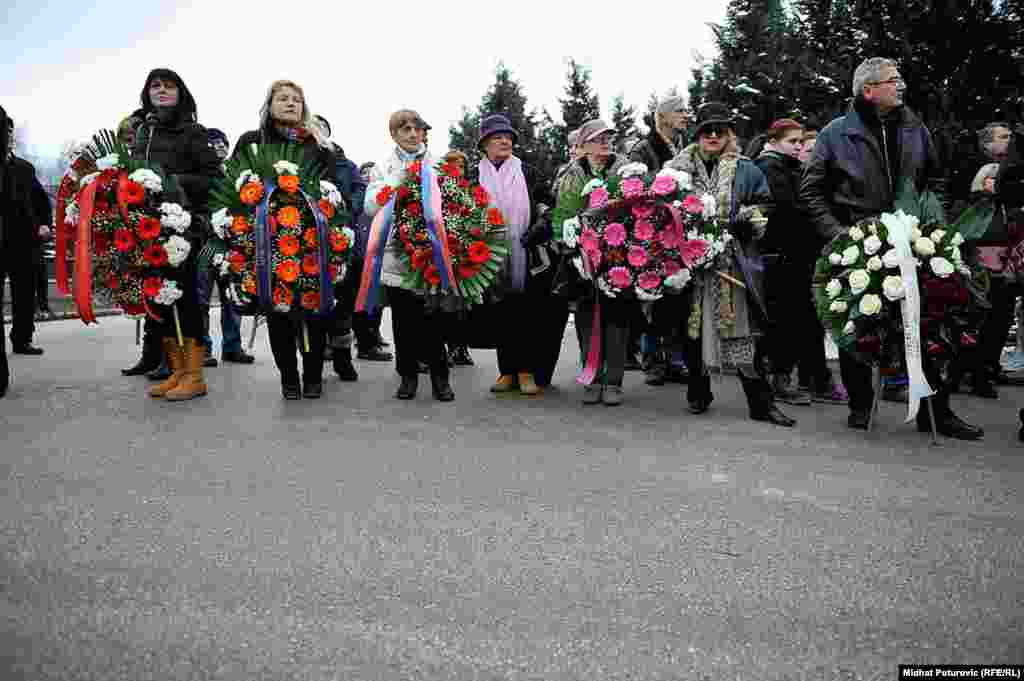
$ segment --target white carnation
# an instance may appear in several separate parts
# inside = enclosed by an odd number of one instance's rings
[[[678,290],[680,290],[688,284],[692,277],[690,269],[683,268],[665,279],[664,284],[669,287]]]
[[[865,315],[872,316],[878,314],[882,308],[882,302],[880,297],[875,294],[866,294],[861,298],[859,305],[860,312]]]
[[[844,266],[848,266],[856,262],[860,256],[860,251],[856,245],[852,245],[845,249],[842,256],[841,263]]]
[[[876,254],[881,248],[883,244],[880,238],[876,235],[872,234],[865,239],[863,246],[865,253],[870,256]]]
[[[320,183],[321,194],[333,207],[337,207],[341,204],[342,198],[340,193],[336,186],[330,182],[321,180]]]
[[[849,236],[855,241],[860,241],[865,237],[864,233],[858,226],[854,226],[849,229]]]
[[[160,176],[152,170],[145,168],[140,168],[129,175],[129,179],[144,186],[148,191],[158,192],[162,191],[163,186]]]
[[[298,175],[299,171],[298,165],[294,163],[282,160],[279,160],[273,164],[273,166],[278,175]]]
[[[79,187],[84,187],[88,185],[97,178],[98,178],[99,174],[98,172],[94,172],[83,177],[79,182]]]
[[[852,335],[855,331],[855,326],[852,321],[848,321],[846,325],[844,326],[843,333],[847,335]]]
[[[115,153],[112,153],[96,160],[96,166],[100,171],[122,167],[121,166],[119,155]]]
[[[165,280],[160,290],[154,300],[157,304],[170,306],[184,294],[176,282],[169,280]]]
[[[676,183],[681,190],[688,190],[692,189],[692,178],[690,174],[684,171],[669,167],[665,167],[656,174],[660,176],[663,175],[671,177]]]
[[[878,271],[883,268],[883,264],[881,259],[877,256],[873,256],[867,260],[866,266],[869,271]]]
[[[168,256],[168,262],[173,267],[177,267],[186,260],[191,249],[191,244],[185,239],[179,236],[175,235],[167,239],[164,246]]]
[[[172,203],[162,203],[160,207],[161,215],[161,224],[179,233],[184,233],[191,223],[191,215],[178,204]]]
[[[941,240],[945,237],[946,231],[939,229],[932,232],[930,236],[933,242],[937,244],[941,242]]]
[[[878,227],[877,223],[873,222],[872,222],[868,224],[868,231],[872,234],[878,235]]]
[[[833,253],[829,255],[829,260],[830,264],[837,266],[841,264],[842,259],[842,255],[838,253]]]
[[[886,268],[894,269],[899,267],[900,260],[897,249],[893,248],[885,252],[882,257],[882,262]]]
[[[849,278],[849,282],[852,292],[856,295],[861,293],[870,285],[870,275],[866,270],[860,269],[852,272]]]
[[[884,278],[882,285],[883,293],[888,300],[895,302],[905,297],[906,293],[903,279],[899,276],[891,275]]]
[[[826,287],[826,292],[830,298],[836,298],[842,291],[842,286],[841,282],[837,279],[831,279],[828,283]]]
[[[232,223],[233,219],[228,213],[227,208],[221,208],[211,216],[211,224],[217,236],[222,239],[226,238],[227,231]]]
[[[623,165],[619,170],[618,173],[620,177],[625,178],[640,176],[647,174],[649,170],[645,163],[638,162],[632,162]]]
[[[910,236],[912,241],[916,241],[923,237],[923,233],[919,228],[915,228],[910,231]]]
[[[914,240],[914,249],[917,254],[923,257],[929,257],[935,254],[935,244],[931,239],[924,237],[919,237]]]
[[[240,191],[245,184],[251,181],[260,182],[260,178],[255,172],[249,169],[243,171],[238,177],[235,184],[236,188],[236,191]]]
[[[587,196],[595,189],[606,186],[604,181],[598,178],[594,178],[585,185],[582,190],[582,195]]]
[[[829,308],[831,312],[836,313],[845,313],[848,308],[847,302],[841,300],[837,300],[832,302]]]
[[[77,201],[73,201],[67,205],[65,212],[65,224],[70,225],[77,225],[79,218],[79,207]]]
[[[938,276],[944,278],[950,276],[955,270],[953,264],[945,258],[939,257],[932,257],[929,262],[931,269]]]
[[[571,248],[575,248],[578,243],[578,239],[580,231],[580,222],[578,218],[574,217],[564,221],[562,227],[562,239],[565,244]]]

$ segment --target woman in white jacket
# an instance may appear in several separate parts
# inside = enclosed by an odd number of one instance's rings
[[[380,285],[386,293],[387,301],[391,308],[397,371],[401,377],[401,383],[396,395],[397,399],[409,400],[415,397],[418,386],[419,359],[426,361],[430,368],[433,396],[440,401],[451,401],[455,397],[449,382],[449,369],[444,346],[444,327],[448,318],[439,306],[435,305],[420,292],[403,288],[403,279],[408,270],[399,257],[402,246],[393,229],[386,246],[380,255]],[[397,188],[405,180],[406,167],[418,160],[426,167],[434,164],[424,142],[427,125],[415,110],[404,109],[392,113],[389,122],[389,130],[396,145],[387,158],[373,166],[364,206],[365,214],[372,219],[381,208],[377,200],[378,194],[386,187]],[[374,264],[368,255],[365,266],[372,269]]]

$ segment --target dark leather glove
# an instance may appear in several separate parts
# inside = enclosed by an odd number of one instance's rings
[[[729,229],[734,237],[742,242],[747,242],[753,238],[753,227],[749,221],[738,221],[730,224]]]
[[[532,248],[541,244],[549,240],[552,235],[551,224],[544,216],[536,220],[533,224],[520,238],[520,243],[527,248]]]

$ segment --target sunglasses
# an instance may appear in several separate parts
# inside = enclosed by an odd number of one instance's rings
[[[701,132],[700,135],[709,137],[713,136],[722,137],[727,133],[729,129],[727,126],[718,125],[706,126]]]

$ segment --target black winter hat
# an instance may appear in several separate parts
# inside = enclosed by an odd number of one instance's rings
[[[226,144],[230,145],[229,139],[225,133],[221,130],[216,128],[208,128],[207,130],[209,142],[214,142],[216,140],[221,140]]]
[[[151,83],[154,79],[169,80],[175,83],[179,90],[179,97],[175,112],[174,118],[178,120],[197,121],[197,110],[195,100],[182,79],[175,71],[165,68],[154,68],[147,77],[140,94],[141,109],[145,115],[156,111],[150,99],[148,90]]]
[[[699,137],[705,127],[716,125],[726,126],[730,128],[735,128],[735,121],[730,110],[725,104],[718,102],[709,102],[700,106],[697,111],[696,124],[696,136]]]

